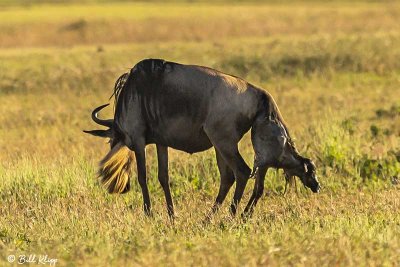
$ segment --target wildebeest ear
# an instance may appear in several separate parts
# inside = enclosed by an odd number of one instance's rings
[[[282,147],[284,148],[286,144],[287,140],[287,138],[283,136],[277,136],[277,138],[281,146]]]
[[[306,162],[302,165],[304,165],[304,172],[307,173],[308,173],[308,167]]]
[[[93,130],[89,131],[83,130],[83,132],[96,136],[106,138],[112,138],[112,133],[111,129],[107,129],[109,130]]]

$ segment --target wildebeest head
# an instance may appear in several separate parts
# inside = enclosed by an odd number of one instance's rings
[[[316,176],[316,168],[314,163],[310,160],[299,155],[291,139],[283,122],[279,120],[272,120],[268,118],[264,118],[263,120],[259,120],[253,127],[252,132],[252,141],[255,152],[255,156],[253,174],[254,175],[257,168],[264,167],[284,168],[285,173],[290,176],[295,176],[299,177],[303,184],[314,192],[316,193],[320,191],[320,186]]]
[[[92,135],[101,137],[105,138],[109,138],[112,139],[113,135],[112,127],[113,125],[113,121],[114,120],[110,119],[105,120],[98,118],[98,112],[109,105],[110,104],[104,104],[106,105],[102,105],[94,109],[92,113],[92,117],[93,121],[100,125],[108,127],[108,129],[104,130],[92,130],[88,131],[84,130],[84,132]]]
[[[113,128],[114,123],[113,119],[109,119],[105,120],[98,118],[98,112],[109,105],[110,104],[106,104],[98,107],[94,109],[92,113],[92,117],[93,121],[100,125],[108,127],[108,129],[106,130],[98,130],[84,131],[85,133],[92,134],[92,135],[106,138],[110,138],[110,141],[111,147],[115,147],[114,146],[118,141],[115,135],[116,134]],[[117,100],[121,91],[125,85],[129,77],[129,73],[124,73],[119,77],[115,83],[113,95],[109,98],[111,99],[111,97],[115,96],[115,100]]]

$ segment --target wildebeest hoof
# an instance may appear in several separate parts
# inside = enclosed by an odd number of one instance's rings
[[[252,212],[243,212],[241,215],[241,219],[243,222],[247,222],[252,216]]]

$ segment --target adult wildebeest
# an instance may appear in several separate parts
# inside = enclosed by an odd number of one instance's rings
[[[203,151],[214,146],[221,179],[219,192],[212,210],[215,212],[224,200],[230,188],[236,180],[236,187],[230,211],[235,214],[251,172],[238,150],[238,142],[248,130],[252,127],[251,137],[255,155],[253,173],[256,178],[253,193],[244,214],[250,214],[263,192],[265,175],[269,167],[283,168],[287,175],[299,177],[303,184],[315,192],[319,192],[319,186],[312,161],[299,155],[294,145],[277,106],[271,95],[239,78],[206,67],[179,64],[158,59],[146,59],[136,64],[129,72],[124,74],[117,80],[114,91],[116,102],[114,120],[100,120],[96,114],[107,105],[100,106],[92,112],[92,117],[95,122],[109,128],[105,130],[85,131],[93,135],[110,138],[111,150],[100,163],[99,175],[103,184],[110,193],[123,193],[128,191],[133,152],[136,156],[138,179],[143,195],[145,213],[150,214],[150,201],[146,178],[145,145],[156,143],[158,162],[158,178],[164,191],[169,215],[174,216],[173,204],[169,187],[168,166],[168,147],[192,153]]]

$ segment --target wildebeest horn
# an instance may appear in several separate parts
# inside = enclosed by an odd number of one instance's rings
[[[97,117],[97,113],[105,107],[106,107],[110,104],[104,104],[106,105],[102,105],[94,109],[92,113],[92,117],[93,121],[97,123],[98,124],[111,128],[112,128],[113,122],[113,120],[112,119],[104,120],[100,119]]]
[[[108,138],[112,138],[112,130],[110,129],[106,130],[89,130],[91,131],[83,130],[83,132],[84,132],[95,136]]]

